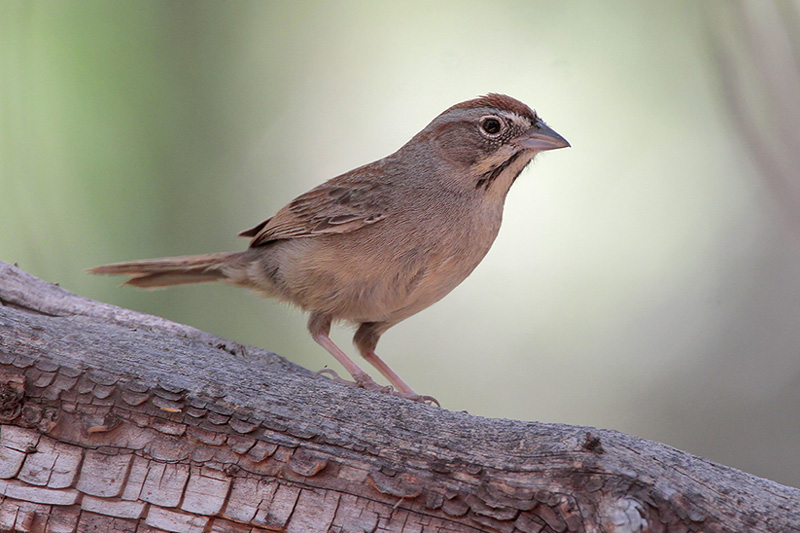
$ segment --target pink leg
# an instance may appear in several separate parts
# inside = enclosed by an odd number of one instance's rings
[[[358,386],[373,390],[377,390],[385,388],[378,384],[349,357],[330,339],[329,334],[331,323],[331,319],[325,316],[314,313],[309,318],[308,328],[314,340],[331,354],[351,375]]]
[[[399,392],[396,394],[408,399],[439,405],[439,402],[435,398],[428,396],[420,396],[395,372],[375,353],[375,348],[379,339],[381,334],[392,325],[391,323],[367,322],[360,325],[354,337],[354,342],[362,356],[380,372],[395,388]]]
[[[395,372],[372,350],[361,354],[362,356],[380,372],[398,391],[416,395],[415,391]]]
[[[414,392],[412,388],[382,360],[375,354],[374,347],[380,334],[376,332],[376,323],[362,324],[356,335],[356,343],[359,347],[363,357],[375,367],[397,389],[393,392],[392,387],[383,387],[378,384],[351,359],[330,339],[329,334],[331,323],[330,317],[317,313],[312,313],[309,319],[308,328],[314,340],[328,351],[354,378],[356,385],[362,388],[390,393],[411,400],[440,405],[437,400],[429,396],[421,396]],[[333,374],[335,380],[342,381],[334,372],[327,370],[319,373],[327,372]]]
[[[311,337],[332,355],[336,358],[336,359],[352,376],[357,384],[361,385],[370,383],[374,381],[368,374],[358,367],[354,361],[350,358],[332,341],[328,335],[315,335]]]
[[[429,403],[441,407],[440,403],[433,396],[422,396],[418,394],[396,373],[381,359],[375,353],[373,349],[362,353],[362,356],[376,368],[395,388],[398,392],[395,394],[404,398],[425,403]]]

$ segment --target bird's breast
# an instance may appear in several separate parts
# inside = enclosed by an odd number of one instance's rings
[[[383,258],[387,262],[379,277],[373,281],[375,286],[382,286],[384,290],[375,292],[385,297],[374,302],[386,316],[380,320],[395,322],[408,317],[438,301],[460,284],[478,265],[488,252],[498,233],[501,220],[501,212],[482,213],[475,210],[463,214],[451,213],[437,221],[425,230],[409,231],[404,243],[396,247],[392,256]]]
[[[294,303],[308,311],[324,313],[336,319],[354,322],[398,322],[431,305],[446,295],[470,274],[487,253],[499,230],[500,212],[481,211],[481,205],[470,209],[452,209],[448,210],[432,210],[426,213],[410,210],[394,216],[390,215],[376,224],[348,233],[279,241],[259,251],[258,275],[251,275],[254,287],[264,294]]]

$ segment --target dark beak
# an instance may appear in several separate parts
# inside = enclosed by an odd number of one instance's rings
[[[516,138],[514,142],[527,149],[542,151],[570,147],[570,143],[563,137],[548,126],[543,121],[538,120],[530,130]]]

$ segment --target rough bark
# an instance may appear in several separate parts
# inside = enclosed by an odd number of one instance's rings
[[[533,532],[800,531],[800,491],[721,466],[669,447],[611,431],[582,427],[483,418],[338,385],[260,349],[240,345],[179,324],[79,297],[4,263],[0,266],[0,531],[340,532]]]

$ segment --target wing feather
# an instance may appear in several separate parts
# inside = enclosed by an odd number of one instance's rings
[[[368,173],[364,167],[357,172],[352,172],[333,179],[296,198],[272,217],[238,235],[252,238],[250,247],[259,247],[275,240],[311,237],[325,234],[348,233],[378,222],[386,218],[390,186],[365,179]]]

